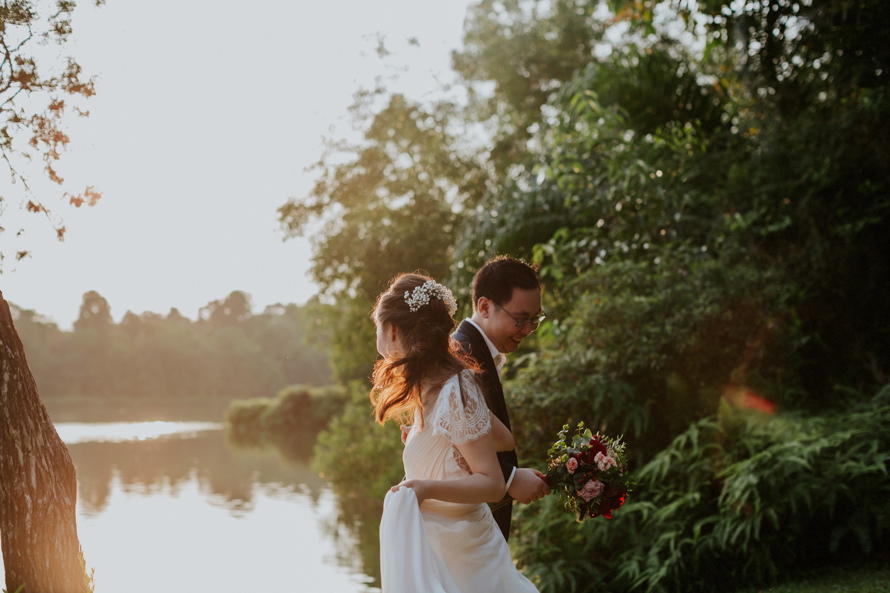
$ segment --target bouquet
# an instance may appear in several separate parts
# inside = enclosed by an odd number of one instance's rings
[[[598,434],[592,434],[581,421],[574,436],[569,436],[569,425],[565,424],[558,434],[558,439],[548,451],[550,462],[545,478],[551,489],[559,492],[566,510],[577,513],[579,522],[586,517],[602,516],[611,519],[611,514],[623,504],[631,486],[630,477],[626,471],[625,446],[620,437],[614,439]]]

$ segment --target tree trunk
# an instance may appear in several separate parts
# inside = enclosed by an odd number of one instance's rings
[[[76,529],[75,507],[77,486],[74,466],[67,449],[60,439],[38,394],[36,384],[28,367],[23,347],[14,326],[9,306],[0,291],[0,526],[6,590],[13,593],[22,585],[24,593],[80,593],[91,590],[91,578],[87,577]]]

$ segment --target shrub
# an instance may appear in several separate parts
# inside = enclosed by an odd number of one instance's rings
[[[280,391],[275,399],[259,398],[232,402],[226,412],[226,426],[229,439],[237,445],[247,447],[273,446],[288,458],[301,459],[309,456],[317,435],[346,404],[346,390],[338,386],[320,388],[304,386],[291,386]]]
[[[381,426],[374,421],[365,383],[355,382],[350,387],[350,399],[339,416],[333,419],[327,428],[319,435],[314,451],[313,465],[317,471],[329,480],[347,504],[351,504],[358,500],[374,501],[381,504],[387,489],[400,481],[404,474],[401,459],[403,447],[398,426],[391,422]]]
[[[538,455],[546,451],[562,424],[583,421],[596,430],[615,435],[623,434],[637,463],[644,463],[693,422],[716,413],[721,396],[730,388],[751,389],[781,404],[797,389],[793,381],[797,338],[794,312],[788,303],[794,295],[794,286],[780,281],[778,270],[763,269],[743,261],[727,261],[729,256],[717,258],[687,249],[663,250],[651,254],[659,263],[614,260],[585,273],[567,289],[578,294],[571,312],[560,322],[557,337],[538,354],[531,355],[508,390],[512,398],[511,415],[523,434],[517,439]]]
[[[890,544],[890,479],[886,470],[890,457],[890,389],[888,385],[868,403],[843,414],[812,416],[797,414],[771,415],[722,406],[718,415],[696,422],[636,473],[635,493],[611,521],[594,520],[576,524],[552,503],[520,508],[519,533],[513,546],[515,557],[538,582],[542,592],[631,591],[661,592],[726,591],[745,584],[773,583],[783,571],[870,556]]]

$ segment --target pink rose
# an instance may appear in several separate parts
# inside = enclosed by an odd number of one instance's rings
[[[605,471],[611,467],[617,466],[616,461],[611,456],[601,453],[597,453],[594,460],[600,471]]]
[[[566,463],[566,468],[569,474],[573,474],[580,464],[576,458],[572,457]]]
[[[581,490],[578,491],[579,496],[587,502],[601,495],[604,489],[604,484],[596,479],[588,481]]]

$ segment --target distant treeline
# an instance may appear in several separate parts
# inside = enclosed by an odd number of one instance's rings
[[[11,305],[17,330],[24,345],[28,363],[43,398],[89,397],[94,398],[236,398],[273,396],[285,386],[297,384],[322,385],[332,382],[327,352],[328,334],[320,321],[319,304],[303,305],[285,304],[268,306],[261,314],[252,314],[249,294],[237,291],[202,308],[197,322],[186,318],[173,308],[166,316],[149,312],[138,315],[128,311],[119,323],[113,322],[108,301],[95,291],[84,294],[79,317],[71,331],[63,331],[36,312]]]

